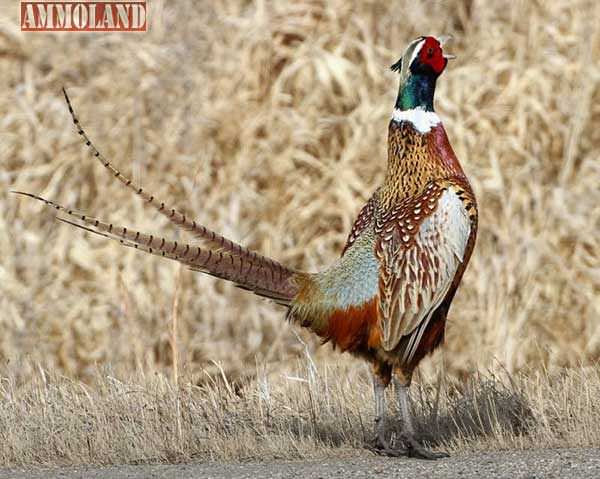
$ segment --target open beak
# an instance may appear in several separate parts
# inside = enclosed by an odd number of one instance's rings
[[[450,35],[442,35],[444,36],[437,37],[437,39],[443,49],[445,45],[453,40],[453,37]],[[447,53],[443,53],[443,57],[449,60],[451,59],[455,59],[456,57],[455,55]]]

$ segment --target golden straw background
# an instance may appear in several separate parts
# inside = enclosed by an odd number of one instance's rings
[[[34,201],[8,194],[11,189],[29,191],[119,224],[184,240],[162,217],[146,207],[91,158],[72,125],[60,89],[66,86],[84,128],[105,156],[154,195],[223,234],[294,267],[315,271],[328,265],[339,255],[356,214],[382,179],[386,160],[387,126],[396,96],[397,78],[389,69],[411,39],[422,34],[453,34],[455,41],[447,50],[458,55],[438,82],[436,106],[455,150],[476,191],[481,208],[478,244],[450,314],[445,349],[423,364],[426,371],[444,370],[461,377],[477,369],[573,366],[595,362],[600,356],[600,63],[600,3],[591,0],[530,2],[448,0],[444,2],[318,1],[279,2],[230,0],[207,2],[151,0],[149,32],[141,34],[20,33],[16,5],[0,6],[0,361],[16,367],[23,381],[39,366],[71,377],[90,378],[97,365],[111,365],[116,371],[169,371],[172,362],[170,324],[178,300],[178,346],[181,368],[193,376],[222,370],[229,378],[254,374],[258,362],[273,370],[287,369],[306,349],[283,319],[284,310],[220,281],[179,268],[178,264],[139,253],[53,221],[54,213]],[[311,355],[324,361],[353,362],[301,331]]]

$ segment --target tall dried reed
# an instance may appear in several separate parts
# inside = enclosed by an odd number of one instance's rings
[[[227,378],[254,375],[257,361],[274,371],[287,369],[291,359],[305,354],[279,308],[213,279],[182,270],[180,293],[175,294],[177,265],[129,251],[61,225],[35,203],[7,195],[10,189],[32,191],[109,220],[172,236],[163,219],[147,209],[89,158],[71,124],[59,90],[67,86],[84,125],[103,153],[153,193],[228,236],[295,267],[314,271],[331,263],[340,252],[355,215],[382,178],[386,157],[386,130],[398,80],[388,68],[411,38],[424,33],[452,33],[457,40],[451,49],[458,57],[439,81],[436,104],[455,149],[475,187],[481,207],[481,228],[476,251],[452,310],[444,352],[424,365],[424,374],[439,370],[442,361],[448,374],[461,377],[476,369],[502,367],[512,372],[528,367],[555,368],[598,360],[600,353],[600,187],[600,63],[599,4],[590,0],[531,2],[450,0],[445,2],[312,0],[292,2],[226,0],[210,2],[152,0],[147,34],[35,34],[18,32],[15,8],[0,4],[0,162],[0,360],[35,365],[72,377],[92,378],[97,365],[110,364],[116,371],[159,370],[166,374],[180,352],[180,370],[201,383],[220,363]],[[309,352],[319,361],[353,361],[347,356],[337,356],[301,331]],[[177,346],[168,323],[178,297]],[[23,381],[36,373],[26,365],[20,372]]]

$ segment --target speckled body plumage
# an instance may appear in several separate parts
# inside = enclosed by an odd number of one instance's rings
[[[376,450],[386,454],[396,455],[403,453],[425,458],[440,457],[422,448],[414,439],[407,390],[414,370],[422,358],[442,343],[448,311],[474,247],[477,228],[477,207],[472,189],[449,143],[445,130],[432,108],[436,81],[450,58],[442,53],[443,38],[421,37],[411,42],[400,60],[391,67],[400,75],[400,87],[388,134],[388,158],[385,179],[359,213],[340,258],[328,268],[315,274],[298,271],[241,246],[167,206],[123,175],[95,147],[80,125],[65,90],[64,94],[75,126],[95,158],[117,179],[176,226],[194,235],[199,244],[188,244],[133,230],[75,212],[56,203],[29,193],[20,193],[44,202],[59,212],[61,221],[145,252],[183,263],[191,269],[224,279],[288,308],[287,318],[309,329],[339,349],[363,357],[373,365],[376,412]],[[390,447],[385,436],[385,389],[393,376],[398,383],[397,392],[404,429],[401,436],[406,448],[404,452]]]
[[[325,272],[306,277],[297,296],[292,302],[289,316],[305,326],[311,327],[315,332],[341,349],[363,356],[374,363],[378,371],[384,371],[384,380],[389,383],[391,368],[400,368],[408,379],[420,360],[442,342],[447,311],[474,246],[477,227],[477,211],[474,195],[467,179],[450,146],[444,129],[441,123],[422,135],[408,122],[391,121],[389,126],[388,149],[388,166],[384,182],[362,209],[349,236],[341,259]],[[417,246],[416,238],[423,225],[434,213],[442,196],[449,191],[463,207],[470,226],[467,242],[460,264],[453,273],[452,281],[434,310],[423,330],[418,329],[419,324],[413,326],[407,335],[396,338],[395,344],[385,340],[381,317],[381,309],[386,303],[381,296],[382,258],[392,249],[414,250]],[[425,281],[434,282],[438,258],[423,256],[423,271],[429,275]],[[414,351],[409,357],[405,354],[410,345]],[[400,315],[395,314],[396,324],[401,321]],[[417,308],[424,303],[417,298]],[[446,232],[439,230],[436,234],[443,236]],[[406,278],[405,284],[410,284],[412,278]],[[415,334],[421,338],[415,345]],[[337,325],[345,320],[345,328]]]

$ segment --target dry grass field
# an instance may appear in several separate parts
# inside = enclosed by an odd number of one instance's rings
[[[211,2],[150,0],[150,28],[146,34],[20,33],[15,5],[0,4],[0,360],[2,370],[0,388],[0,458],[3,463],[99,462],[189,458],[306,457],[326,447],[355,448],[364,440],[363,428],[371,428],[371,397],[363,366],[283,322],[283,310],[234,287],[60,224],[39,203],[9,194],[9,190],[30,191],[116,223],[177,238],[177,233],[90,158],[71,122],[60,89],[66,86],[85,130],[104,155],[153,194],[227,236],[294,267],[315,272],[338,257],[356,213],[384,176],[387,126],[397,91],[397,76],[389,70],[411,38],[424,33],[451,33],[456,40],[449,49],[457,56],[438,82],[436,108],[477,194],[481,211],[478,244],[450,314],[445,348],[424,363],[415,389],[423,430],[442,431],[427,425],[436,396],[445,440],[433,443],[453,451],[466,447],[529,447],[544,439],[548,445],[600,445],[598,408],[600,341],[600,74],[600,3],[592,0],[518,1],[306,1],[226,0]],[[478,398],[491,404],[484,440],[465,417],[479,410]],[[301,365],[314,360],[325,379],[283,380]],[[175,349],[179,360],[179,387],[168,381]],[[528,422],[522,430],[502,416],[507,411]],[[49,437],[55,442],[49,454],[35,448]],[[480,379],[478,370],[500,375],[502,379]],[[450,383],[440,386],[440,370]]]
[[[9,375],[0,383],[0,464],[27,465],[106,464],[294,459],[365,456],[371,454],[364,447],[372,438],[372,395],[369,377],[340,367],[315,368],[308,362],[299,361],[290,367],[290,373],[271,380],[262,368],[257,368],[255,379],[234,384],[218,376],[198,387],[189,382],[177,389],[165,376],[138,374],[117,380],[109,370],[99,371],[92,386],[41,371],[23,388]],[[418,384],[412,389],[413,405],[418,417],[416,425],[421,437],[427,444],[454,454],[464,454],[473,451],[598,446],[600,442],[600,371],[596,368],[580,368],[553,375],[541,371],[510,378],[506,375],[480,375],[461,383],[443,380],[433,385]]]

